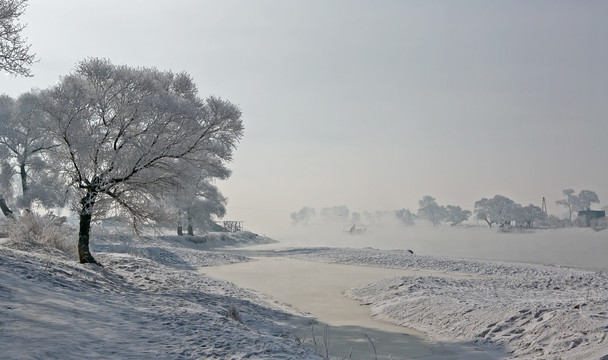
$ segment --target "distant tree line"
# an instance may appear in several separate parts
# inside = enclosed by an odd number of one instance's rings
[[[369,224],[374,224],[387,219],[393,219],[406,226],[414,225],[418,220],[428,221],[434,226],[444,223],[448,223],[452,226],[457,226],[468,220],[475,213],[475,219],[484,221],[491,228],[494,224],[503,227],[511,225],[530,228],[534,227],[535,223],[542,222],[546,223],[550,222],[556,223],[560,220],[553,216],[549,216],[541,207],[531,204],[524,206],[502,195],[496,195],[491,198],[483,198],[475,202],[473,212],[463,209],[457,205],[439,205],[434,197],[427,195],[417,202],[419,206],[416,213],[406,209],[402,209],[390,212],[382,211],[371,212],[365,211],[361,214],[357,212],[350,213],[349,209],[345,205],[322,208],[321,219],[323,223],[333,223],[356,224],[364,221]],[[592,203],[599,203],[599,199],[596,193],[590,190],[581,190],[577,195],[573,189],[563,190],[564,198],[556,201],[557,205],[566,207],[569,212],[569,223],[572,224],[572,213],[590,209]],[[316,212],[314,208],[304,207],[297,212],[290,213],[293,224],[308,224],[315,218]]]

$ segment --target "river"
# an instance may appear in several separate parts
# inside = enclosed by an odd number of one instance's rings
[[[378,359],[414,359],[421,358],[430,360],[445,359],[458,359],[487,360],[500,358],[495,354],[485,353],[461,344],[451,343],[432,344],[426,341],[423,334],[412,329],[396,326],[384,321],[372,318],[368,307],[346,297],[342,294],[347,289],[363,285],[376,280],[402,275],[414,275],[447,276],[443,273],[400,270],[314,262],[282,257],[259,257],[254,261],[229,265],[201,268],[201,272],[209,276],[233,282],[243,287],[252,289],[270,295],[277,301],[290,305],[303,312],[311,314],[318,322],[314,326],[318,352],[323,353],[323,330],[327,323],[330,354],[336,357],[356,359],[374,359],[372,343],[376,350]],[[298,336],[306,339],[305,343],[312,347],[311,327],[307,324],[294,324],[300,328]]]
[[[537,229],[530,231],[500,233],[497,229],[482,226],[472,227],[457,227],[441,226],[436,228],[419,226],[411,227],[370,227],[363,234],[351,235],[342,228],[316,226],[294,227],[267,235],[281,242],[273,247],[313,247],[317,246],[362,248],[369,247],[387,250],[394,249],[410,249],[418,255],[445,256],[464,258],[519,262],[569,267],[598,271],[608,272],[608,262],[605,257],[608,252],[608,230],[598,231],[588,228]]]
[[[608,271],[608,230],[598,231],[589,228],[541,229],[526,231],[501,232],[481,226],[471,227],[371,227],[361,234],[351,235],[342,228],[321,226],[296,227],[264,234],[280,242],[273,244],[257,246],[247,250],[235,250],[251,256],[258,256],[257,261],[202,269],[205,273],[270,295],[278,301],[289,304],[302,311],[309,313],[319,320],[317,342],[321,337],[319,333],[325,323],[329,325],[330,349],[335,356],[347,357],[352,348],[352,359],[369,359],[372,351],[362,334],[371,337],[378,352],[378,359],[497,359],[501,356],[496,353],[485,353],[460,344],[429,344],[423,335],[412,330],[394,326],[369,316],[369,309],[345,297],[342,291],[379,279],[404,274],[404,271],[333,264],[324,264],[292,259],[260,256],[276,256],[275,249],[311,247],[350,247],[357,248],[370,247],[387,250],[394,249],[409,249],[419,255],[442,256],[499,261],[507,261],[571,267],[596,271]],[[301,334],[306,337],[308,329],[303,325]]]

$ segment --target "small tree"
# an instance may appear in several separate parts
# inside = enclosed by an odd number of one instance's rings
[[[123,213],[129,216],[134,226],[166,218],[165,200],[189,182],[194,169],[202,169],[229,161],[243,130],[240,110],[229,102],[213,97],[200,99],[192,79],[185,73],[162,72],[152,68],[135,68],[114,65],[104,59],[91,59],[81,62],[73,73],[63,78],[58,84],[43,92],[44,128],[57,145],[52,156],[54,163],[50,169],[56,177],[64,179],[72,189],[71,195],[80,218],[78,248],[80,263],[97,263],[89,249],[90,222],[97,216],[102,217],[109,213]]]
[[[196,199],[186,211],[187,219],[187,235],[194,236],[194,227],[197,226],[201,229],[209,229],[213,224],[213,216],[220,218],[226,214],[226,207],[227,199],[219,190],[216,186],[207,182],[203,182],[199,187]]]
[[[186,184],[183,188],[178,190],[175,197],[172,201],[174,205],[174,210],[175,218],[172,220],[177,220],[177,235],[183,235],[183,225],[185,222],[188,235],[193,236],[195,226],[201,229],[207,229],[213,226],[212,216],[221,217],[225,216],[227,199],[211,181],[216,178],[221,179],[227,179],[230,173],[229,170],[220,165],[213,174],[206,171],[197,175],[191,176],[192,181]]]
[[[539,220],[545,220],[545,215],[541,208],[532,204],[530,204],[524,207],[519,206],[515,208],[515,219],[517,223],[521,224],[525,224],[526,227],[530,228],[534,227],[534,221]]]
[[[329,223],[345,223],[349,220],[350,216],[350,211],[347,206],[343,205],[337,206],[327,207],[323,208],[320,215],[324,222]]]
[[[556,205],[560,205],[566,207],[568,210],[570,223],[572,220],[572,213],[574,209],[573,208],[575,205],[577,201],[575,193],[576,192],[572,189],[566,189],[562,191],[565,198],[566,199],[561,199],[556,201]]]
[[[470,215],[471,215],[471,211],[467,210],[463,210],[460,206],[448,205],[446,207],[448,220],[451,221],[451,226],[455,226],[469,219]]]
[[[515,219],[515,214],[514,212],[518,205],[513,200],[501,195],[495,195],[492,199],[482,198],[475,203],[475,211],[478,219],[483,220],[491,227],[493,223],[504,225],[508,224]]]
[[[307,225],[311,218],[312,218],[316,216],[316,214],[315,209],[310,207],[304,206],[297,212],[292,212],[290,215],[293,224],[302,224]]]
[[[0,69],[12,74],[26,76],[32,76],[29,68],[35,62],[35,54],[30,54],[30,45],[21,37],[21,33],[25,26],[18,23],[18,20],[24,12],[27,5],[27,0],[0,0]]]
[[[428,220],[435,226],[445,219],[447,215],[447,211],[445,207],[437,205],[436,199],[429,195],[423,197],[419,202],[418,217]]]
[[[60,202],[61,185],[56,183],[55,178],[48,178],[46,170],[45,152],[55,146],[41,127],[42,112],[37,108],[38,100],[37,94],[25,93],[19,97],[16,101],[7,96],[0,96],[0,141],[0,147],[4,148],[6,162],[18,176],[20,180],[21,196],[19,200],[19,207],[29,209],[33,200],[38,200],[45,205],[51,206],[56,205]]]
[[[600,203],[599,198],[597,194],[593,191],[589,190],[581,190],[576,198],[576,205],[578,211],[589,211],[592,203]]]
[[[409,209],[403,209],[395,211],[395,215],[400,222],[402,224],[408,226],[414,225],[416,217],[416,215],[412,213]]]

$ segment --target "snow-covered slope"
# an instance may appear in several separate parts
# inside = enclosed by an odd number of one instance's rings
[[[98,240],[99,245],[96,255],[104,267],[78,264],[76,260],[54,249],[30,244],[3,242],[0,246],[0,346],[2,359],[143,359],[148,358],[173,359],[320,359],[317,355],[290,338],[290,326],[299,316],[289,309],[229,283],[208,278],[192,270],[198,266],[243,261],[242,257],[197,249],[191,244],[158,240],[118,245],[112,250],[111,239]]]

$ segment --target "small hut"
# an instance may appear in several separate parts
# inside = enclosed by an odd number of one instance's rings
[[[579,211],[578,214],[578,218],[579,222],[582,226],[589,227],[594,223],[602,220],[606,218],[606,216],[605,211],[587,210],[583,210],[585,211]]]

